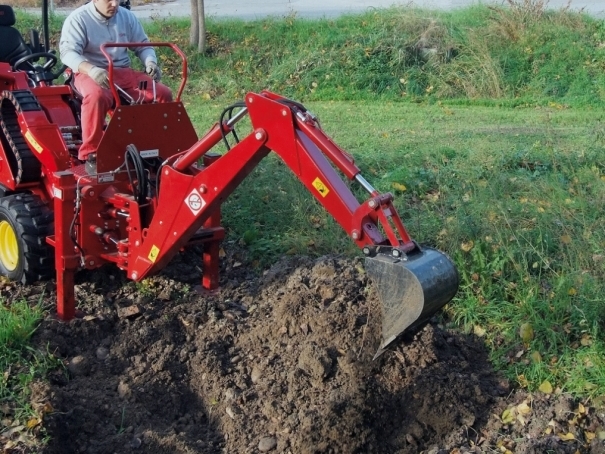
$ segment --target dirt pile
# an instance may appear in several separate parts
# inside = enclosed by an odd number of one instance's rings
[[[233,257],[224,259],[221,290],[211,295],[198,292],[199,273],[193,253],[184,253],[162,274],[139,284],[124,282],[122,273],[113,268],[82,274],[76,292],[85,316],[68,324],[46,319],[34,338],[39,347],[48,347],[66,361],[66,370],[54,373],[47,384],[39,383],[34,390],[34,405],[52,408],[42,423],[51,440],[44,454],[87,453],[91,454],[132,453],[421,453],[603,453],[605,413],[561,395],[531,395],[513,388],[492,370],[482,340],[445,329],[434,322],[373,361],[378,335],[379,304],[360,261],[327,256],[316,260],[304,257],[286,258],[258,277]]]

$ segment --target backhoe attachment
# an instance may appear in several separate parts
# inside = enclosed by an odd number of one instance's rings
[[[343,150],[325,134],[317,118],[301,104],[267,91],[246,94],[245,102],[225,110],[238,112],[227,121],[223,119],[189,149],[168,160],[162,172],[162,177],[156,214],[142,237],[133,238],[130,245],[129,275],[137,279],[161,269],[177,248],[182,246],[191,233],[198,231],[204,221],[268,153],[275,152],[316,199],[334,218],[365,255],[367,272],[375,284],[383,306],[383,337],[378,354],[407,329],[419,326],[453,298],[458,288],[458,276],[455,266],[446,255],[434,249],[421,247],[410,237],[393,203],[393,194],[378,192],[362,175],[352,156]],[[249,115],[252,131],[206,167],[197,167],[197,162],[234,130],[235,124]],[[358,184],[369,193],[369,198],[361,203],[342,177]],[[191,198],[200,201],[195,207],[191,205]],[[186,203],[174,203],[182,199]]]

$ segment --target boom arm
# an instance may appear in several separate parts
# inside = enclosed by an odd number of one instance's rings
[[[224,201],[270,151],[276,152],[313,195],[337,221],[360,248],[375,246],[387,246],[403,255],[418,248],[409,236],[392,203],[392,194],[380,194],[364,180],[352,157],[342,150],[325,135],[315,117],[299,104],[264,90],[261,94],[249,93],[246,97],[246,106],[231,121],[216,125],[188,150],[162,168],[157,209],[147,229],[130,229],[129,250],[128,274],[131,279],[138,280],[161,269],[219,208]],[[194,164],[222,139],[223,135],[230,132],[245,113],[249,114],[254,131],[208,167],[197,168]],[[340,170],[348,179],[358,181],[370,194],[370,198],[360,204],[333,166]]]

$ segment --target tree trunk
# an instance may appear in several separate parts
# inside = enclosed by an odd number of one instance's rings
[[[197,0],[198,3],[197,8],[197,21],[198,25],[197,29],[198,31],[198,36],[197,45],[199,53],[204,54],[206,49],[206,34],[205,19],[204,4],[204,0]],[[193,19],[193,10],[192,12],[192,21]]]
[[[204,0],[190,0],[191,8],[191,17],[190,40],[190,45],[197,47],[198,53],[205,54],[206,46],[206,34],[205,23]]]
[[[191,10],[191,17],[190,40],[190,46],[198,46],[199,36],[198,5],[198,1],[204,1],[202,0],[190,0]]]

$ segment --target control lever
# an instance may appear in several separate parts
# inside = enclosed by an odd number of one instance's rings
[[[134,98],[133,98],[124,90],[116,84],[114,84],[115,88],[132,104],[136,103],[135,102]]]
[[[147,82],[146,80],[143,80],[139,81],[139,97],[137,100],[137,104],[141,103],[144,101],[147,88]]]

